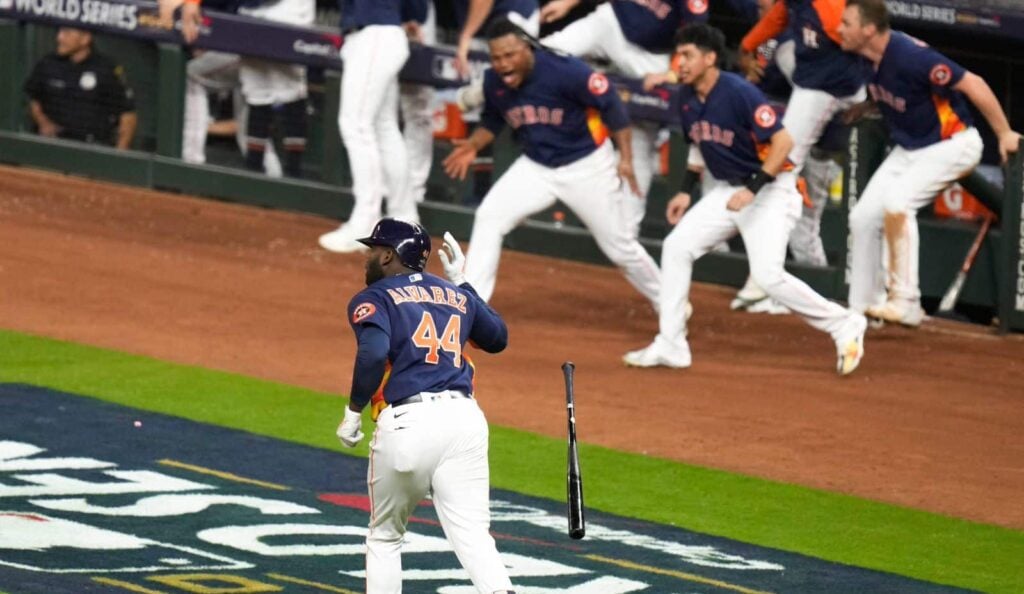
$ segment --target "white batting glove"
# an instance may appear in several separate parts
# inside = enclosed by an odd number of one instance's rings
[[[361,430],[362,418],[361,412],[357,412],[346,406],[344,417],[337,430],[336,433],[344,447],[353,448],[363,439],[364,435]]]
[[[465,279],[463,270],[465,265],[465,257],[460,246],[450,232],[445,232],[443,244],[438,254],[443,266],[446,275],[450,282],[456,285],[460,285],[464,283]]]

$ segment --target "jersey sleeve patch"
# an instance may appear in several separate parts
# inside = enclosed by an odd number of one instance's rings
[[[605,94],[610,89],[610,84],[606,76],[597,72],[593,72],[588,79],[588,89],[593,95],[600,96]]]
[[[357,324],[367,319],[377,312],[375,304],[369,302],[365,302],[358,305],[353,309],[352,320],[352,324]]]
[[[777,120],[777,114],[773,107],[767,104],[762,104],[754,111],[754,121],[762,128],[768,129],[774,126]]]
[[[939,63],[934,65],[930,72],[929,77],[932,84],[936,86],[944,86],[948,85],[952,78],[952,70],[947,64]]]
[[[688,0],[687,6],[691,14],[695,15],[699,15],[705,13],[708,8],[708,4],[707,0]]]

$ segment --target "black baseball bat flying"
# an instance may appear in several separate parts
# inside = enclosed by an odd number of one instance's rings
[[[582,539],[585,534],[585,525],[582,474],[580,468],[577,443],[573,377],[575,367],[573,363],[567,361],[562,366],[565,380],[568,421],[568,470],[567,474],[568,528],[569,536],[573,539]]]
[[[972,245],[969,250],[961,267],[954,280],[941,300],[938,309],[938,313],[947,313],[952,311],[973,265],[984,239],[993,221],[993,217],[989,214],[985,219],[976,236]]]

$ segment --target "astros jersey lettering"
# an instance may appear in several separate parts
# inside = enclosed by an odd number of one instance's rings
[[[708,21],[708,0],[612,0],[611,5],[620,24],[623,33],[629,41],[654,53],[670,53],[674,48],[673,41],[675,33],[683,25]]]
[[[374,25],[401,25],[401,4],[403,0],[341,0],[341,27],[342,31]]]
[[[367,325],[377,326],[390,336],[391,341],[387,369],[382,387],[372,399],[376,409],[418,393],[456,389],[472,395],[474,369],[469,357],[462,351],[470,338],[480,344],[505,326],[497,315],[467,290],[429,273],[390,276],[374,283],[353,297],[348,306],[349,321],[358,338]]]
[[[700,101],[692,87],[684,86],[681,97],[681,118],[683,129],[693,144],[698,146],[707,168],[716,179],[725,181],[744,180],[760,169],[762,161],[761,151],[773,134],[782,128],[781,119],[761,91],[737,74],[722,71],[718,80],[704,101]]]
[[[592,70],[579,59],[557,55],[540,49],[535,53],[536,65],[518,89],[507,86],[493,69],[486,70],[484,81],[485,105],[481,118],[482,124],[496,136],[508,123],[529,159],[543,165],[557,167],[576,161],[592,153],[605,139],[592,134],[592,113],[588,114],[588,108],[598,111],[604,124],[615,132],[630,124],[623,104],[605,76]]]
[[[868,88],[881,110],[889,126],[891,138],[897,145],[909,149],[924,147],[949,138],[973,125],[966,98],[953,88],[965,75],[965,69],[920,41],[900,32],[894,31]]]

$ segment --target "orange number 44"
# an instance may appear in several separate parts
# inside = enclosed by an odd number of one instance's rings
[[[461,317],[453,314],[448,321],[442,333],[439,336],[433,317],[430,312],[425,311],[418,326],[412,336],[412,342],[416,347],[428,350],[424,360],[430,364],[439,364],[439,350],[447,351],[453,355],[453,363],[455,367],[461,367],[462,358],[461,351]]]

